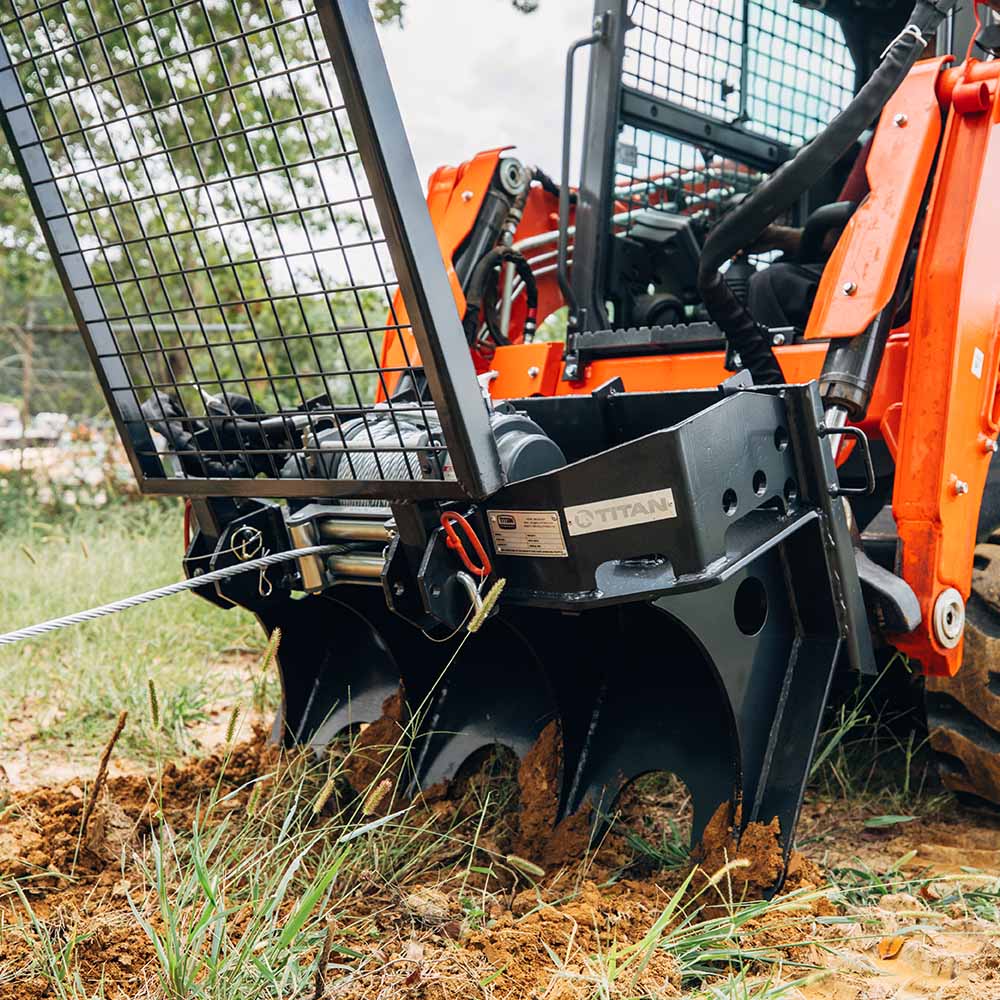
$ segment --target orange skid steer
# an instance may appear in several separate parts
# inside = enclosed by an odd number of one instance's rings
[[[1000,210],[1000,25],[949,0],[853,2],[598,0],[588,33],[569,50],[566,107],[571,110],[576,55],[590,53],[580,178],[569,176],[570,110],[558,180],[498,149],[435,172],[423,198],[366,0],[274,0],[266,5],[187,0],[17,0],[0,12],[0,117],[142,490],[189,498],[188,576],[310,546],[312,554],[197,591],[223,608],[241,605],[282,636],[280,739],[322,749],[403,691],[419,725],[407,781],[412,788],[448,780],[482,748],[501,744],[522,757],[554,730],[561,753],[556,821],[585,809],[600,827],[624,785],[645,771],[673,771],[692,793],[694,839],[723,803],[742,824],[777,818],[787,859],[831,681],[838,668],[871,672],[896,649],[925,673],[932,741],[951,787],[1000,804],[1000,699],[990,653],[997,631],[987,535],[1000,518],[1000,494],[989,476],[1000,430],[1000,285],[995,261]]]

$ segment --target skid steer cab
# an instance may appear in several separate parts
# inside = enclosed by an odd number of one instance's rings
[[[435,173],[424,199],[365,0],[286,0],[252,7],[189,0],[165,5],[26,3],[0,16],[0,109],[3,126],[143,491],[187,497],[189,577],[275,552],[324,547],[284,568],[236,577],[198,592],[223,608],[241,605],[282,636],[278,654],[284,695],[276,737],[322,749],[406,696],[415,735],[409,787],[447,782],[482,747],[504,745],[523,758],[544,737],[562,747],[552,822],[584,811],[597,832],[627,782],[648,771],[673,771],[689,787],[695,840],[722,805],[736,825],[777,820],[787,859],[833,673],[839,665],[872,672],[876,646],[906,650],[937,676],[957,672],[980,503],[996,438],[997,282],[986,279],[1000,203],[974,194],[1000,178],[998,62],[919,60],[951,4],[884,5],[860,27],[852,4],[829,2],[822,12],[792,2],[678,6],[663,0],[604,0],[572,53],[590,50],[582,177],[553,179],[500,149]],[[813,275],[804,310],[777,325],[754,311],[769,265]],[[837,197],[861,145],[868,163],[857,202]],[[759,244],[776,223],[800,234],[782,261]]]

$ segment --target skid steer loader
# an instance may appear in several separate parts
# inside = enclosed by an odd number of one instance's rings
[[[838,666],[868,672],[893,649],[907,653],[926,675],[932,737],[952,786],[1000,803],[1000,708],[991,660],[993,588],[972,590],[995,548],[975,549],[978,525],[1000,517],[987,481],[1000,427],[1000,291],[995,260],[1000,204],[1000,51],[996,25],[984,20],[971,58],[972,10],[952,12],[953,0],[881,2],[598,0],[589,32],[568,53],[567,120],[577,53],[588,50],[590,66],[580,183],[569,177],[570,120],[559,181],[497,149],[434,173],[424,200],[366,0],[11,0],[0,14],[0,118],[142,490],[187,497],[185,569],[190,577],[272,553],[325,544],[325,553],[198,590],[222,608],[241,605],[282,636],[280,738],[322,749],[347,729],[378,718],[401,689],[421,722],[410,780],[421,787],[452,778],[474,752],[498,743],[523,757],[554,726],[562,749],[557,819],[585,809],[600,823],[626,782],[652,769],[677,773],[692,794],[695,840],[722,804],[743,824],[777,818],[787,859],[829,689]],[[782,263],[815,268],[815,300],[798,321],[777,327],[752,314],[752,284]],[[778,262],[755,246],[772,223],[803,229],[795,253]],[[868,187],[859,203],[837,199],[844,172],[862,145]]]

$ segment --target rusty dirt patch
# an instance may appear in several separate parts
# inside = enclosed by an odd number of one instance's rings
[[[588,850],[592,819],[584,813],[556,825],[557,733],[546,731],[532,753],[506,779],[490,766],[408,804],[398,825],[408,838],[358,839],[338,892],[327,897],[298,934],[308,987],[280,995],[282,1000],[393,997],[575,1000],[712,995],[801,1000],[909,1000],[1000,996],[1000,825],[990,814],[955,813],[871,831],[858,811],[821,802],[806,803],[801,854],[795,855],[783,894],[769,904],[758,900],[782,862],[774,824],[753,824],[737,837],[738,817],[718,811],[691,863],[656,866],[636,845],[656,842],[658,801],[682,815],[685,803],[657,785],[635,792],[620,805],[621,817],[642,831],[642,839],[617,828]],[[388,757],[371,749],[393,745],[402,719],[387,704],[383,727],[342,757],[347,780],[332,783],[327,769],[302,755],[282,756],[258,732],[252,740],[146,773],[110,773],[82,830],[92,780],[87,775],[31,789],[0,789],[0,998],[175,998],[165,983],[161,958],[136,913],[158,928],[162,922],[148,870],[152,842],[170,830],[175,837],[210,836],[227,818],[234,831],[251,829],[261,802],[284,794],[311,852],[344,834],[343,815],[351,810],[355,824],[374,826],[392,820],[359,779],[361,762],[383,781]],[[511,793],[495,813],[481,810],[505,779]],[[61,968],[54,968],[41,943],[59,948]],[[233,909],[248,908],[232,879]],[[253,924],[249,908],[234,921],[237,929]],[[291,921],[298,901],[290,898],[281,921]],[[181,907],[177,886],[160,886]],[[207,996],[229,997],[222,987]]]

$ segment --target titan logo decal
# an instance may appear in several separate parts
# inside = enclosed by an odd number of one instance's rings
[[[633,526],[677,517],[672,490],[666,489],[589,503],[565,508],[565,514],[570,536]]]

